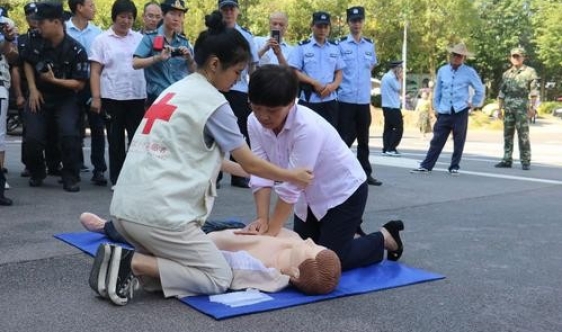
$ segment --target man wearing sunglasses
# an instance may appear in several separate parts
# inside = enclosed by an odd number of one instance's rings
[[[503,73],[502,80],[499,91],[498,100],[499,108],[504,111],[502,115],[504,128],[504,158],[494,167],[498,168],[512,168],[512,161],[513,145],[515,130],[517,130],[519,151],[520,151],[520,160],[523,170],[530,170],[531,154],[529,134],[528,112],[532,112],[531,106],[529,102],[529,96],[537,87],[537,75],[534,69],[524,64],[526,52],[522,47],[516,47],[510,51],[510,61],[512,65],[507,71]]]
[[[469,111],[474,107],[478,107],[482,105],[484,98],[484,88],[481,79],[475,70],[464,63],[466,58],[470,58],[474,55],[461,43],[447,49],[450,54],[450,62],[439,68],[434,89],[434,105],[437,116],[437,121],[434,126],[434,133],[428,153],[418,168],[411,170],[411,173],[421,173],[426,174],[432,171],[451,131],[453,135],[454,148],[448,172],[452,175],[458,175],[467,132]]]

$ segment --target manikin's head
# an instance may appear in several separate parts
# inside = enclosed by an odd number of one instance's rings
[[[290,281],[292,285],[304,293],[310,295],[318,295],[327,294],[333,291],[338,285],[341,274],[341,264],[339,259],[335,252],[320,246],[314,245],[318,247],[315,255],[305,259],[298,267],[298,276],[291,276]]]

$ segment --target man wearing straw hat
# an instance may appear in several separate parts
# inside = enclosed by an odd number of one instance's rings
[[[449,63],[439,68],[434,89],[434,105],[437,116],[437,121],[434,126],[434,135],[430,143],[429,151],[419,168],[411,170],[411,173],[429,173],[433,169],[451,131],[453,135],[454,149],[448,170],[450,174],[457,175],[460,167],[460,163],[466,138],[469,112],[472,108],[481,106],[484,98],[484,87],[479,76],[473,68],[463,63],[473,56],[462,42],[448,48],[450,58]],[[474,94],[470,91],[472,87]]]

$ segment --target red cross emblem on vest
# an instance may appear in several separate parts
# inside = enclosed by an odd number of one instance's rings
[[[173,113],[178,107],[167,103],[174,97],[175,93],[168,93],[156,103],[153,104],[146,112],[144,116],[147,120],[142,130],[142,134],[149,134],[154,124],[157,119],[166,121],[168,122],[170,118]]]

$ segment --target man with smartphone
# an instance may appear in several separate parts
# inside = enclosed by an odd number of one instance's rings
[[[259,63],[257,64],[260,66],[267,64],[280,64],[287,65],[287,60],[294,47],[286,43],[284,39],[288,24],[288,18],[286,13],[282,12],[275,12],[270,15],[269,20],[270,36],[258,36],[254,37],[254,41],[258,50]]]
[[[342,58],[346,65],[343,71],[343,79],[338,91],[339,111],[338,132],[346,144],[350,147],[357,139],[357,158],[366,174],[368,185],[379,186],[383,184],[372,176],[372,167],[369,160],[369,131],[371,123],[370,97],[371,85],[371,71],[377,63],[374,43],[371,39],[364,37],[362,33],[365,21],[365,8],[356,6],[347,9],[347,22],[350,31],[350,35],[340,38],[339,47]]]

